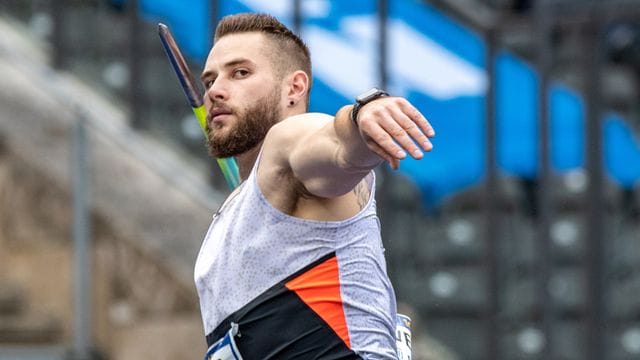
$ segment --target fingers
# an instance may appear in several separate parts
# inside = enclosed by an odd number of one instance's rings
[[[387,123],[390,131],[394,131],[398,138],[402,146],[410,152],[413,156],[417,158],[423,155],[415,145],[417,144],[425,151],[432,151],[433,146],[428,138],[417,124],[405,113],[399,109],[393,107],[392,111],[393,121]]]
[[[405,99],[399,98],[398,102],[404,114],[406,114],[419,128],[422,132],[424,134],[430,138],[435,136],[435,131],[431,125],[428,121],[422,114],[419,110],[418,110],[410,103]]]
[[[389,98],[369,107],[366,116],[362,116],[359,122],[361,131],[370,150],[385,160],[389,162],[393,169],[398,169],[399,161],[403,159],[409,154],[416,159],[421,159],[424,155],[423,151],[431,151],[433,146],[429,138],[435,136],[435,132],[433,128],[424,116],[404,98]]]
[[[428,138],[423,131],[426,129],[431,134],[435,134],[430,125],[419,112],[412,107],[417,113],[407,113],[399,106],[382,106],[372,112],[372,118],[360,122],[361,129],[380,146],[391,155],[399,159],[406,157],[404,151],[408,152],[414,158],[419,159],[423,157],[423,152],[415,145],[418,144],[425,151],[431,151],[433,146]],[[410,116],[418,117],[418,125]]]
[[[396,143],[387,130],[383,128],[380,124],[372,122],[368,122],[361,125],[363,133],[366,134],[367,145],[375,152],[384,159],[389,161],[389,158],[401,160],[406,157],[406,153],[401,146]],[[375,150],[379,150],[383,152],[385,156],[383,156]]]
[[[422,151],[416,146],[408,132],[397,122],[398,120],[394,118],[387,118],[381,121],[380,125],[389,136],[393,143],[397,144],[402,150],[407,152],[413,157],[417,159],[422,159],[423,155]]]

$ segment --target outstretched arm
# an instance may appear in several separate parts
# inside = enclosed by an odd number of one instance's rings
[[[351,105],[341,108],[333,118],[327,115],[310,113],[291,117],[274,126],[265,140],[265,148],[275,149],[275,161],[284,167],[290,169],[294,177],[303,184],[307,191],[315,196],[329,198],[340,196],[352,190],[370,170],[385,161],[389,162],[392,168],[397,169],[400,161],[408,155],[421,160],[424,151],[430,151],[433,147],[428,137],[433,137],[435,132],[424,116],[404,98],[394,97],[383,97],[364,105],[359,112],[356,125],[351,119]]]

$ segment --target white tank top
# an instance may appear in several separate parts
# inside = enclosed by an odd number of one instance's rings
[[[341,221],[318,221],[296,218],[279,211],[269,204],[259,188],[256,173],[259,161],[259,157],[249,177],[227,200],[214,216],[197,258],[194,277],[199,297],[205,333],[209,334],[226,319],[275,285],[331,253],[335,253],[339,278],[339,291],[348,333],[347,343],[356,354],[363,358],[386,359],[396,359],[395,330],[396,304],[394,292],[387,274],[374,197],[375,177],[373,171],[365,178],[371,195],[367,205],[354,217]]]

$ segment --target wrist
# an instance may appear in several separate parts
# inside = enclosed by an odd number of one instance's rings
[[[349,105],[349,108],[348,117],[350,120],[355,126],[357,129],[359,126],[357,120],[358,111],[356,111],[356,107],[354,103],[353,105]]]
[[[389,93],[375,87],[362,94],[357,97],[355,103],[351,109],[350,117],[354,124],[358,127],[358,115],[362,107],[363,107],[369,103],[376,100],[380,98],[389,96]]]

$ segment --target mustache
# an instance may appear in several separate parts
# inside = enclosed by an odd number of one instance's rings
[[[212,106],[207,109],[207,113],[206,117],[207,125],[211,122],[213,117],[220,114],[232,114],[236,112],[230,107],[224,104],[220,103],[213,103]]]

